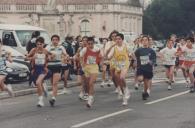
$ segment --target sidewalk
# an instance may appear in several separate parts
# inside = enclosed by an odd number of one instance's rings
[[[27,95],[34,94],[36,93],[36,88],[29,87],[28,82],[21,82],[23,83],[12,84],[13,89],[15,94],[15,97]],[[70,81],[68,81],[68,88],[70,88],[74,87],[78,85],[76,80],[76,76],[71,77],[74,79]],[[10,98],[8,94],[5,92],[0,92],[0,99],[3,99]],[[157,67],[156,67],[154,71],[156,73],[164,72],[164,68],[161,66]],[[128,78],[132,78],[134,75],[134,73],[133,72],[129,72],[128,75],[127,79]],[[51,90],[50,82],[48,79],[46,82],[47,86],[48,84],[48,89]],[[63,88],[63,82],[62,80],[59,84],[58,88],[61,89]],[[98,83],[102,82],[101,81],[101,74],[99,74],[99,76],[97,80]]]

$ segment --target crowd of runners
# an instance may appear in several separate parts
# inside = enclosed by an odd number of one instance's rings
[[[178,69],[181,69],[186,82],[186,87],[189,87],[190,92],[193,93],[195,88],[194,83],[195,55],[194,38],[190,37],[177,39],[175,35],[172,35],[167,41],[165,48],[159,51],[155,51],[151,48],[152,42],[152,38],[145,35],[141,35],[133,42],[126,43],[124,40],[124,35],[116,31],[112,31],[109,38],[101,38],[102,46],[97,45],[94,37],[89,37],[85,36],[80,39],[78,47],[74,55],[68,54],[67,47],[60,43],[60,37],[54,34],[51,38],[51,43],[45,46],[45,41],[43,37],[40,37],[38,32],[35,32],[31,39],[34,40],[34,45],[29,51],[25,59],[30,61],[31,65],[31,81],[34,82],[37,88],[38,98],[37,107],[44,107],[44,97],[48,97],[50,105],[53,107],[56,101],[59,81],[63,78],[64,84],[63,93],[70,93],[70,91],[67,87],[67,82],[69,75],[70,68],[71,66],[77,78],[80,89],[78,96],[81,100],[85,100],[88,108],[92,107],[95,97],[95,93],[94,86],[99,74],[99,68],[101,67],[102,73],[101,71],[102,80],[101,87],[109,86],[114,87],[119,99],[121,99],[123,106],[127,105],[130,97],[129,85],[127,85],[126,80],[127,75],[131,71],[135,73],[134,80],[134,86],[137,91],[143,83],[143,91],[142,96],[143,100],[147,100],[150,96],[152,84],[152,79],[154,75],[153,71],[157,63],[158,56],[162,61],[165,68],[165,76],[167,79],[167,84],[168,90],[172,90],[172,85],[176,76]],[[11,62],[11,53],[8,53],[1,49],[2,43],[0,45],[0,89],[8,92],[11,96],[15,95],[10,85],[5,85],[4,82],[7,74],[5,69],[6,65],[5,61],[7,60]],[[47,79],[51,79],[52,93],[48,95],[47,84],[43,81]]]

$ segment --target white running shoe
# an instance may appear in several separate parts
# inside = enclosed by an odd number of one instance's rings
[[[10,97],[14,97],[14,93],[11,85],[9,84],[7,84],[6,87],[7,90],[6,90],[10,96]]]
[[[130,92],[128,87],[126,87],[125,92],[125,97],[128,99],[126,100],[130,99]]]
[[[111,80],[110,80],[106,83],[111,86],[112,85],[114,85],[113,81]]]
[[[82,92],[80,92],[79,96],[78,96],[80,100],[82,100],[87,101],[89,96],[87,95],[89,94],[85,94]]]
[[[86,107],[87,106],[89,108],[91,108],[93,103],[94,103],[94,97],[93,96],[89,96],[87,103]]]
[[[39,96],[38,100],[39,98],[38,102],[37,107],[43,107],[44,105],[43,96]]]
[[[100,87],[104,88],[104,87],[106,83],[103,81],[100,85]]]
[[[134,86],[135,90],[138,90],[139,88],[139,86],[137,82]]]
[[[172,86],[170,84],[168,87],[168,90],[172,90]]]
[[[65,87],[64,87],[62,91],[63,94],[71,94],[72,92],[72,91],[68,89]]]
[[[128,105],[128,100],[124,94],[123,97],[123,101],[122,105],[124,106]]]

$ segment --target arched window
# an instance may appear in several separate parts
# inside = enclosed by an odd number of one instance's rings
[[[80,32],[83,37],[84,36],[90,36],[90,22],[88,20],[84,20],[82,21],[80,27],[81,25]]]

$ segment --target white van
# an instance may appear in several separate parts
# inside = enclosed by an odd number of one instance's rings
[[[6,24],[0,24],[0,39],[2,40],[3,44],[3,45],[10,46],[18,51],[23,54],[25,54],[27,53],[26,48],[26,46],[28,42],[31,38],[32,33],[35,31],[40,31],[41,36],[45,38],[45,42],[46,44],[50,43],[50,39],[48,33],[43,29],[39,27],[32,26],[26,25],[22,25]]]

